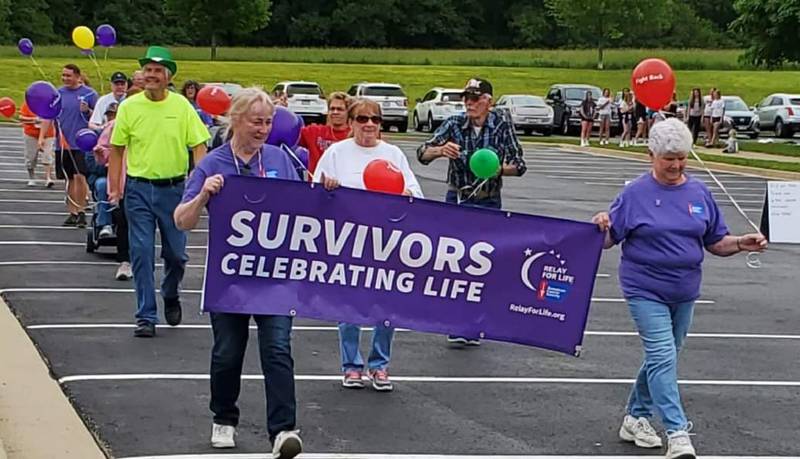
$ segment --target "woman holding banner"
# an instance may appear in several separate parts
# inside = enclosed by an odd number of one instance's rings
[[[322,183],[328,191],[340,186],[352,188],[365,189],[363,174],[364,170],[371,161],[378,159],[389,161],[402,172],[405,185],[404,195],[419,197],[423,197],[422,191],[404,153],[397,147],[380,140],[380,132],[382,121],[381,107],[378,103],[368,99],[358,98],[348,108],[348,119],[353,137],[331,145],[324,153],[317,166],[314,178],[315,182]],[[363,376],[364,362],[359,349],[360,329],[358,325],[339,323],[339,331],[343,378],[342,385],[347,388],[364,388]],[[371,351],[367,360],[368,375],[375,390],[382,391],[393,391],[393,384],[389,378],[387,369],[390,359],[393,328],[379,324],[374,327]]]
[[[259,88],[248,88],[236,93],[230,108],[230,140],[203,158],[188,179],[181,204],[176,208],[174,216],[177,227],[182,230],[194,229],[207,202],[224,187],[225,176],[243,175],[292,180],[299,180],[293,164],[285,153],[278,148],[264,143],[271,129],[274,107],[268,95]],[[293,362],[290,342],[292,318],[287,316],[252,315],[258,327],[258,339],[262,370],[265,378],[268,433],[273,446],[273,457],[283,459],[294,458],[302,449],[302,442],[295,428],[296,406]],[[235,448],[234,434],[239,420],[239,410],[236,404],[240,391],[243,361],[248,340],[250,314],[212,313],[210,315],[214,339],[210,370],[211,392],[210,408],[214,415],[211,443],[214,448]]]
[[[768,243],[762,234],[730,235],[722,214],[710,191],[702,181],[683,173],[693,142],[692,134],[684,123],[674,117],[653,125],[648,139],[652,169],[628,184],[612,203],[609,212],[598,213],[592,220],[605,234],[605,248],[622,243],[622,257],[619,272],[621,286],[644,347],[645,358],[629,397],[625,416],[619,434],[622,439],[647,448],[661,447],[662,441],[648,420],[656,412],[667,430],[668,446],[666,458],[695,458],[695,453],[689,434],[693,424],[687,420],[680,398],[677,379],[677,357],[691,324],[695,299],[699,297],[704,249],[717,256],[730,256],[743,251],[763,251]]]

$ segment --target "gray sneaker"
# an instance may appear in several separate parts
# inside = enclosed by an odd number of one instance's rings
[[[236,430],[234,426],[217,424],[213,423],[212,429],[211,446],[214,448],[235,448],[235,442],[234,438],[236,434]]]
[[[636,446],[643,448],[658,448],[662,447],[662,440],[646,418],[642,417],[636,418],[630,415],[626,415],[620,428],[619,432],[619,436],[622,440],[635,443]]]
[[[298,434],[298,431],[285,431],[279,432],[274,441],[272,453],[273,459],[292,459],[302,452],[302,441]]]
[[[121,262],[116,272],[115,279],[122,281],[131,279],[133,277],[132,270],[131,266],[129,262]]]
[[[668,433],[668,446],[666,455],[666,459],[696,459],[696,453],[691,441],[689,431],[691,427],[686,430],[681,430]]]

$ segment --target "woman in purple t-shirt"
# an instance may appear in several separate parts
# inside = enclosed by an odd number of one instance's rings
[[[645,358],[631,392],[622,426],[619,433],[621,439],[646,448],[661,447],[663,442],[647,420],[656,412],[667,430],[668,443],[667,458],[696,457],[689,435],[691,424],[687,419],[681,403],[677,380],[677,357],[691,323],[695,299],[699,298],[704,249],[717,256],[729,256],[744,251],[763,251],[768,243],[762,234],[730,235],[722,214],[710,191],[703,182],[683,172],[693,143],[692,134],[684,123],[674,117],[653,125],[648,139],[652,169],[628,184],[612,203],[609,212],[600,212],[591,219],[606,234],[605,249],[622,242],[622,257],[619,270],[620,283],[644,347]]]

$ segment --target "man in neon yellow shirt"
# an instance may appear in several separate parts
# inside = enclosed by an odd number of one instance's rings
[[[127,99],[120,104],[111,140],[113,150],[109,163],[109,200],[117,203],[122,195],[121,183],[125,183],[124,206],[129,225],[130,250],[137,298],[135,337],[153,337],[158,320],[154,277],[155,225],[160,229],[165,270],[161,285],[161,294],[164,300],[164,314],[167,324],[174,326],[181,322],[182,314],[179,297],[179,285],[182,280],[188,258],[186,251],[187,234],[175,227],[173,214],[182,197],[189,165],[186,147],[192,147],[196,165],[205,154],[209,132],[187,99],[166,89],[177,70],[177,65],[166,48],[152,45],[140,61],[145,79],[145,91]],[[123,159],[126,158],[127,179],[123,182]]]

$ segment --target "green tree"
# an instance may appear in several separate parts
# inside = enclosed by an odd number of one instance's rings
[[[576,38],[584,43],[596,47],[598,51],[598,69],[604,69],[603,53],[606,48],[619,44],[623,39],[631,41],[641,37],[659,35],[669,23],[668,14],[671,0],[546,0],[546,4],[560,25],[570,29]]]
[[[10,23],[9,18],[11,10],[10,9],[10,0],[0,0],[0,42],[8,42],[12,40],[10,32]]]
[[[49,43],[55,41],[56,37],[54,33],[52,19],[46,14],[49,7],[47,0],[26,0],[24,1],[14,1],[11,6],[9,19],[11,31],[16,38],[29,37],[35,44],[44,43]]]
[[[800,47],[796,46],[800,39],[800,0],[737,0],[734,4],[739,16],[731,26],[737,32],[747,37],[749,45],[743,57],[745,61],[760,66],[775,68],[781,66],[785,61],[800,62]]]
[[[219,37],[226,35],[238,37],[254,31],[267,25],[270,18],[270,0],[228,0],[221,4],[217,1],[209,0],[165,0],[166,10],[176,19],[182,21],[184,28],[202,41],[209,40],[211,49],[211,60],[216,59],[217,48]]]

